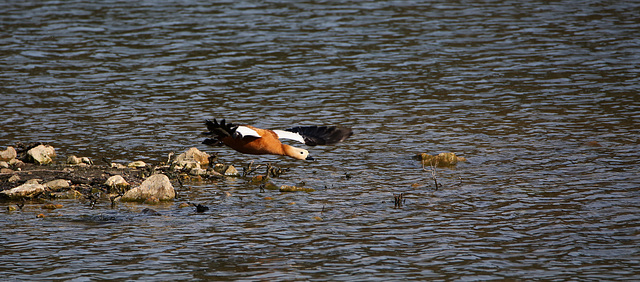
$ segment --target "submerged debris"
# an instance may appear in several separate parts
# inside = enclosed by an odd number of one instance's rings
[[[199,204],[192,203],[188,203],[196,208],[196,212],[201,213],[205,212],[209,210],[209,207]]]
[[[64,206],[61,204],[46,204],[42,206],[42,209],[47,209],[52,210],[61,208]]]
[[[394,194],[394,208],[401,208],[402,206],[405,202],[404,193],[399,193],[401,194]]]
[[[285,185],[281,185],[279,189],[280,192],[296,192],[300,191],[307,192],[313,192],[316,190],[312,188],[301,187]]]
[[[441,153],[437,155],[431,155],[424,153],[417,154],[415,158],[421,161],[424,165],[440,167],[446,167],[455,166],[459,162],[464,162],[468,160],[463,157],[458,157],[453,153],[448,153]]]
[[[149,208],[146,208],[142,210],[141,213],[150,216],[161,216],[161,213],[153,209]]]

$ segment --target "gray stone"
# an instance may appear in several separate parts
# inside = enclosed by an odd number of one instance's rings
[[[151,176],[141,183],[141,185],[130,190],[125,193],[122,198],[122,201],[132,201],[143,202],[152,197],[162,201],[170,200],[175,198],[175,191],[169,179],[166,175],[162,174],[156,174]]]
[[[49,164],[53,162],[53,159],[56,155],[55,150],[52,146],[46,145],[40,145],[38,146],[33,148],[28,151],[27,154],[32,161],[37,164],[43,165],[45,164]]]

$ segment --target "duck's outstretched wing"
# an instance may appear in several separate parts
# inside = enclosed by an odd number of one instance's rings
[[[310,146],[321,145],[332,145],[343,141],[352,135],[353,131],[349,128],[334,126],[300,126],[287,129],[283,131],[279,130],[275,131],[279,138],[292,139],[303,143]]]

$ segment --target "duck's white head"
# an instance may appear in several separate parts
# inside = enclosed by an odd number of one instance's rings
[[[307,150],[291,146],[287,146],[285,151],[287,156],[302,160],[314,160],[310,155],[309,157],[309,153]]]

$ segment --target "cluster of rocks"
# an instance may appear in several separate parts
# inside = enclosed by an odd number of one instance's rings
[[[33,162],[37,164],[47,164],[51,163],[53,159],[56,155],[53,147],[45,145],[38,145],[26,151],[26,155],[25,160]],[[9,167],[13,167],[19,169],[23,168],[25,164],[22,160],[18,159],[18,151],[14,147],[10,146],[8,148],[0,152],[0,173],[7,173],[11,171]]]
[[[250,164],[248,168],[245,167],[243,176],[233,165],[215,163],[216,158],[193,147],[173,158],[171,154],[167,163],[156,166],[152,166],[142,161],[135,161],[126,165],[115,163],[105,166],[95,165],[89,157],[68,156],[63,164],[55,164],[56,152],[52,146],[37,143],[16,148],[10,147],[0,152],[0,197],[12,201],[22,201],[32,199],[44,200],[65,198],[91,200],[92,204],[101,199],[110,200],[113,204],[117,201],[155,203],[172,200],[177,196],[171,180],[181,179],[196,180],[246,176],[248,170],[253,171]],[[277,187],[267,180],[284,172],[268,165],[266,175],[249,178],[251,182],[265,189],[279,190],[283,192],[305,191],[310,193],[313,189],[290,186]]]
[[[154,202],[170,200],[176,197],[175,190],[168,176],[161,173],[150,173],[146,175],[148,165],[140,161],[131,163],[127,166],[112,163],[110,167],[94,166],[92,160],[87,157],[68,156],[64,165],[56,165],[53,161],[56,156],[55,148],[48,145],[40,144],[26,149],[22,148],[24,152],[22,159],[19,159],[20,152],[13,147],[0,151],[0,191],[0,198],[8,199],[13,201],[38,198],[88,198],[95,197],[96,192],[112,199],[116,198],[122,201],[141,201]],[[130,182],[140,184],[131,186]],[[52,179],[47,182],[42,179]],[[100,180],[106,178],[105,182]]]

